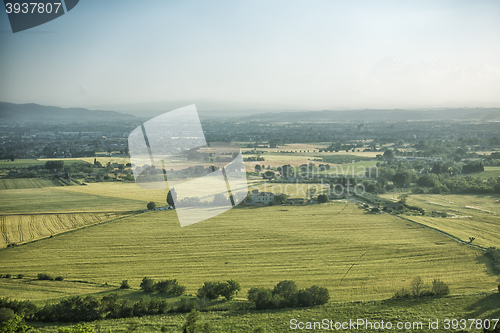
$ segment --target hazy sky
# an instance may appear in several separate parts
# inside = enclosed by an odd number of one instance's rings
[[[473,106],[489,107],[500,106],[500,1],[421,0],[365,1],[289,1],[245,1],[83,0],[69,13],[44,25],[14,35],[10,30],[6,13],[0,13],[0,100],[18,103],[32,102],[60,106],[104,107],[118,109],[121,104],[200,99],[298,106],[306,109],[381,108],[401,108]]]

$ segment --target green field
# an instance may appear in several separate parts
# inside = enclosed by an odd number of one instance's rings
[[[98,225],[22,246],[0,250],[0,272],[16,275],[20,273],[32,278],[38,273],[45,272],[71,280],[82,280],[100,284],[118,284],[124,279],[128,279],[132,286],[137,288],[144,275],[156,278],[176,278],[188,288],[188,293],[194,293],[204,281],[235,279],[241,283],[244,295],[247,289],[254,286],[271,287],[281,280],[293,279],[301,288],[315,284],[330,288],[333,301],[385,299],[418,275],[429,281],[435,278],[441,279],[450,285],[453,293],[490,290],[496,286],[497,278],[488,269],[479,251],[458,243],[434,231],[419,227],[393,216],[368,214],[354,204],[337,203],[302,207],[292,207],[238,208],[204,222],[183,228],[179,227],[175,211],[149,212]],[[30,293],[23,290],[15,290],[16,297],[30,299]],[[7,297],[14,287],[1,292]]]
[[[0,190],[13,189],[19,189],[36,188],[49,187],[58,186],[62,185],[58,182],[47,179],[29,178],[19,178],[15,179],[0,179]]]
[[[412,328],[397,330],[395,332],[461,332],[456,330],[444,329],[445,319],[462,318],[466,319],[475,318],[487,319],[500,318],[500,301],[497,294],[487,293],[474,293],[468,295],[450,296],[442,298],[428,298],[420,300],[391,300],[359,303],[337,302],[314,308],[262,311],[231,311],[201,312],[200,321],[209,323],[213,331],[218,333],[227,332],[235,333],[250,332],[259,327],[274,333],[300,331],[290,329],[290,322],[293,318],[301,322],[308,322],[321,321],[325,319],[335,322],[348,322],[352,320],[363,319],[372,323],[381,321],[388,322],[396,326],[399,322]],[[161,332],[163,327],[168,332],[181,332],[186,316],[185,314],[170,314],[168,315],[146,316],[141,318],[102,320],[89,323],[89,326],[105,332],[129,332],[129,328],[136,327],[138,332]],[[48,324],[33,323],[35,327],[42,332],[55,332],[60,326]],[[361,332],[390,331],[386,330],[367,329],[363,325],[356,330],[343,330],[347,332]],[[439,329],[429,329],[429,320],[438,321]],[[474,327],[463,331],[468,332],[483,332]],[[422,322],[422,329],[418,328]],[[312,330],[303,330],[309,332]]]

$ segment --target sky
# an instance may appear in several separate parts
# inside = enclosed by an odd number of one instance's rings
[[[294,108],[306,110],[380,108],[500,107],[500,0],[461,1],[431,0],[350,1],[310,0],[262,1],[258,0],[176,1],[83,0],[70,12],[50,22],[22,32],[12,33],[5,11],[0,13],[0,101],[19,103],[34,103],[66,107],[81,107],[119,110],[127,106],[170,101],[194,101],[204,99],[238,103],[242,108],[253,103],[268,108]]]

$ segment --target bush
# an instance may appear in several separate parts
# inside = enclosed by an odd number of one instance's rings
[[[328,289],[314,285],[306,290],[312,297],[313,303],[313,305],[320,305],[325,304],[328,302],[329,298],[329,293]]]
[[[412,282],[409,289],[403,288],[395,292],[393,298],[407,298],[411,297],[432,296],[440,296],[449,294],[449,286],[442,281],[435,278],[430,289],[426,287],[422,278],[417,276]]]
[[[197,290],[197,297],[202,298],[212,299],[216,299],[220,296],[222,296],[227,300],[231,300],[237,293],[241,288],[240,284],[233,280],[229,280],[222,282],[205,282],[203,286]]]
[[[203,286],[197,290],[197,297],[201,298],[216,299],[219,297],[220,293],[220,287],[218,282],[205,282]]]
[[[155,202],[149,202],[147,205],[147,209],[149,210],[153,210],[156,209],[157,206]]]
[[[145,292],[149,292],[147,293],[154,292],[155,288],[155,284],[153,279],[146,277],[144,277],[140,285],[140,288]]]
[[[163,294],[174,297],[183,295],[185,292],[185,286],[183,286],[179,285],[176,279],[171,279],[173,280],[166,280],[155,283],[154,288],[158,293]]]
[[[44,273],[40,273],[37,275],[37,279],[40,280],[53,280],[53,279],[50,274]]]
[[[4,277],[7,278],[11,278],[11,274],[5,274]]]
[[[435,279],[432,284],[432,288],[431,290],[434,295],[445,295],[449,294],[449,287],[447,284],[440,280]]]
[[[18,273],[17,278],[20,279],[24,278],[24,274],[19,274]]]
[[[55,278],[55,281],[63,281],[64,279],[64,277],[60,276],[59,276]]]
[[[179,303],[179,304],[176,309],[176,312],[185,313],[187,313],[198,308],[198,304],[195,299],[189,298],[182,298]]]
[[[120,287],[120,289],[130,289],[130,284],[129,286],[128,280],[122,280]]]
[[[248,301],[255,303],[255,304],[257,310],[282,308],[291,307],[302,307],[326,304],[329,299],[329,293],[327,289],[317,286],[313,286],[309,288],[298,290],[294,281],[286,280],[278,283],[272,291],[264,288],[251,288],[248,292]]]

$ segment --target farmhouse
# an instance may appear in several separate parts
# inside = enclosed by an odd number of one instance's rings
[[[254,204],[261,205],[267,205],[274,200],[274,194],[269,192],[260,192],[257,190],[253,190],[252,193],[252,200]]]

